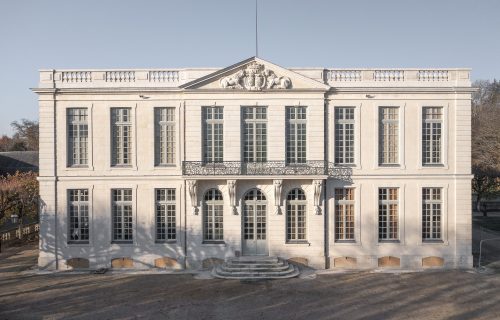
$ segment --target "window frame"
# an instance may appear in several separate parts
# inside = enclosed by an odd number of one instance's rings
[[[224,196],[220,189],[214,187],[208,189],[203,193],[202,214],[202,234],[203,232],[202,243],[205,244],[221,244],[225,243],[224,238]],[[221,235],[219,239],[215,239],[215,237],[207,238],[209,233],[207,227],[208,222],[207,219],[209,211],[209,206],[212,208],[211,213],[214,222],[216,217],[221,217],[223,222],[218,222],[222,224],[221,228],[222,232],[218,234]],[[214,191],[219,192],[221,199],[219,200],[206,200],[207,194]],[[215,222],[212,223],[211,228],[212,235],[216,234]],[[220,215],[216,216],[216,210],[220,210]]]
[[[308,243],[308,201],[306,192],[300,187],[296,187],[289,190],[286,194],[286,207],[285,218],[286,242],[287,244]],[[293,207],[295,210],[295,231],[292,233],[290,233],[290,214],[289,207]],[[302,233],[299,232],[299,214],[298,207],[303,205],[303,222],[304,224]],[[298,199],[290,200],[289,198],[292,192],[297,190],[301,191],[304,199]],[[303,239],[299,239],[298,234],[303,234]],[[293,239],[289,236],[293,234],[296,237]]]
[[[342,187],[333,187],[334,211],[333,217],[334,223],[334,228],[333,226],[334,234],[334,242],[339,243],[353,243],[357,242],[357,223],[356,219],[357,213],[356,199],[357,193],[357,188],[353,186],[346,186]],[[348,239],[345,237],[346,231],[346,206],[352,206],[352,238]],[[337,236],[338,234],[337,229],[338,231],[337,222],[338,224],[337,215],[337,206],[342,205],[343,225],[342,229],[344,237],[339,239]],[[346,196],[347,190],[351,190],[352,198],[353,199],[336,199],[337,195],[337,190],[343,190],[341,195],[345,198]]]
[[[446,101],[429,101],[429,103],[423,103],[419,105],[418,112],[418,133],[416,141],[419,149],[418,152],[418,161],[417,168],[420,170],[427,170],[425,169],[434,170],[432,169],[438,170],[443,169],[447,170],[449,168],[448,161],[448,148],[449,144],[448,139],[449,135],[448,131],[449,125],[449,103]],[[441,164],[433,164],[431,165],[423,163],[423,143],[422,139],[423,125],[423,113],[425,107],[441,107],[442,109],[441,151],[441,157],[442,159]]]
[[[135,234],[135,215],[136,211],[135,209],[136,189],[129,187],[114,187],[110,189],[111,205],[111,243],[114,244],[134,245],[136,237]],[[130,207],[130,216],[131,220],[130,225],[131,225],[130,230],[131,239],[123,239],[125,232],[124,233],[125,227],[123,226],[124,222],[123,211],[121,217],[122,225],[121,229],[122,239],[115,239],[115,204],[120,206],[123,210],[123,207],[129,205]],[[114,201],[114,190],[130,191],[131,200],[124,200]]]
[[[269,108],[266,106],[242,106],[241,109],[241,153],[242,162],[249,163],[263,163],[267,162],[269,157],[268,148],[268,138],[269,134],[268,119],[268,112]],[[247,124],[252,124],[253,133],[252,148],[252,156],[250,161],[250,157],[247,158],[246,154],[251,151],[247,151],[247,145],[250,145],[247,140],[246,127]],[[263,125],[261,124],[265,125],[265,139],[260,141],[265,143],[259,147],[264,156],[262,157],[258,157],[258,141],[257,137],[258,125]],[[258,119],[258,109],[265,110],[265,119]],[[247,109],[252,109],[252,119],[246,119],[245,117]]]
[[[202,118],[202,159],[203,163],[222,163],[224,160],[224,106],[213,106],[203,106],[201,114]],[[210,157],[207,157],[208,153],[208,131],[209,127],[211,130],[211,134],[212,140],[210,141],[211,147]],[[216,110],[223,118],[215,118]],[[217,135],[220,139],[216,140],[215,138],[217,129],[221,131]],[[207,118],[210,113],[211,118]],[[215,150],[218,148],[218,151]],[[207,111],[211,110],[211,112]]]
[[[418,191],[418,245],[432,246],[436,245],[438,246],[442,245],[446,246],[449,245],[448,232],[448,198],[449,184],[443,183],[421,183],[417,185]],[[422,216],[422,209],[423,205],[422,196],[422,190],[425,188],[437,188],[441,189],[442,206],[441,211],[442,211],[441,218],[441,240],[424,240],[422,236],[423,233],[422,226],[423,221]]]
[[[176,243],[178,238],[177,221],[177,212],[178,208],[177,203],[177,192],[176,188],[154,188],[155,205],[154,208],[154,223],[155,231],[154,229],[155,239],[154,237],[156,243]],[[164,206],[165,230],[164,229],[165,239],[159,239],[159,234],[158,232],[159,228],[158,224],[159,212],[159,206]],[[165,200],[159,200],[159,191],[165,191]],[[173,206],[173,217],[171,214],[169,217],[168,206]],[[168,219],[173,219],[174,226],[169,228],[168,225],[169,224]],[[173,192],[173,198],[168,199],[169,192]],[[173,230],[173,238],[171,231],[169,234],[168,230]]]
[[[404,233],[401,229],[404,224],[404,220],[402,220],[402,210],[400,201],[402,197],[402,193],[400,188],[395,186],[382,186],[377,188],[376,198],[378,206],[377,207],[377,235],[378,243],[401,243],[402,236]],[[393,204],[397,204],[397,238],[390,237],[382,238],[380,236],[380,222],[381,210],[380,206],[383,205],[387,206]],[[397,200],[389,200],[391,199],[380,200],[380,191],[383,189],[389,190],[393,189],[397,191]],[[389,219],[389,209],[390,208],[386,207],[387,223],[387,228],[389,231],[389,226],[391,222]],[[389,197],[389,191],[386,196]],[[388,234],[391,232],[387,231],[385,232]]]
[[[356,141],[356,132],[357,128],[356,123],[356,106],[334,106],[333,111],[333,124],[334,122],[333,131],[333,158],[335,166],[347,166],[352,167],[356,166],[356,154],[357,150]],[[352,125],[352,162],[346,162],[346,157],[345,153],[346,145],[346,125]],[[342,126],[342,130],[343,136],[342,142],[343,151],[342,162],[338,162],[338,151],[337,153],[338,145],[338,140],[337,132],[340,126]],[[346,112],[344,111],[352,109],[352,119],[346,119]],[[343,118],[341,119],[337,118],[337,110],[343,110],[342,114]]]
[[[67,241],[68,245],[89,245],[91,240],[92,234],[91,226],[92,224],[92,189],[87,187],[76,187],[74,188],[68,188],[66,191],[67,217],[67,228],[68,232]],[[87,206],[87,225],[88,223],[87,232],[88,238],[85,240],[71,240],[72,228],[71,207],[75,202],[78,207],[78,220],[79,226],[81,223],[81,210],[80,206],[85,205]],[[78,200],[73,202],[71,199],[71,191],[79,191]],[[80,193],[82,190],[87,192],[86,196],[87,200],[81,200],[80,198],[81,194]]]
[[[109,120],[110,128],[110,168],[131,168],[135,167],[135,160],[136,154],[135,150],[136,146],[135,121],[135,108],[127,106],[122,106],[118,107],[110,107],[110,116]],[[118,154],[114,152],[117,148],[115,137],[115,126],[119,126],[119,128],[129,127],[129,159],[129,163],[123,163],[123,159],[118,162]],[[129,121],[121,123],[115,123],[114,110],[129,110],[129,113],[128,117]],[[119,149],[123,149],[122,145]]]
[[[156,167],[169,167],[176,166],[177,148],[177,130],[176,107],[168,106],[158,106],[153,108],[154,116],[154,163]],[[162,151],[166,153],[164,157]],[[165,115],[161,114],[164,110]],[[167,151],[171,149],[171,153]],[[167,141],[162,141],[163,138]],[[166,119],[162,120],[164,116]],[[169,133],[171,134],[169,139]],[[169,149],[169,144],[171,145]]]
[[[91,129],[90,124],[91,110],[87,107],[70,107],[66,109],[66,115],[65,113],[66,120],[66,156],[66,166],[69,168],[89,168],[91,163],[90,151],[91,143]],[[79,138],[81,138],[80,131],[80,125],[86,125],[86,139],[87,139],[85,148],[86,152],[86,163],[75,163],[73,155],[73,144],[70,138],[70,128],[75,125],[77,126],[78,138],[77,137],[79,147],[81,142]],[[70,112],[77,110],[85,110],[86,121],[76,120],[70,120]],[[82,158],[81,154],[79,154],[78,159],[81,160]],[[77,148],[80,150],[81,148]]]
[[[374,159],[374,170],[385,169],[398,169],[402,170],[406,169],[405,158],[405,135],[406,127],[405,123],[406,103],[403,101],[399,102],[395,102],[390,100],[381,100],[376,103],[377,108],[373,108],[375,122],[375,131],[373,135],[374,146],[376,147],[376,153]],[[394,165],[390,164],[381,164],[379,160],[381,147],[380,142],[380,125],[381,121],[380,116],[380,110],[384,107],[395,108],[399,108],[399,114],[398,121],[399,125],[398,144],[399,148],[398,155],[399,163]]]
[[[307,148],[308,144],[307,140],[308,134],[308,108],[305,106],[285,106],[285,141],[286,165],[303,165],[307,164]],[[299,119],[299,115],[303,115],[303,118]],[[293,140],[294,146],[290,146]],[[298,133],[301,129],[303,133]],[[304,150],[299,152],[299,149],[303,149]],[[303,139],[298,139],[302,137],[303,135]],[[291,132],[293,127],[293,133]]]

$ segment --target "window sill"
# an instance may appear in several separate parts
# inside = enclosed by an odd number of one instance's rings
[[[84,247],[88,247],[90,245],[88,241],[85,242],[81,241],[82,242],[76,241],[71,241],[67,242],[67,245],[70,246],[79,247],[77,246]]]
[[[402,166],[399,164],[378,164],[378,168],[383,168],[381,169],[388,168],[399,168]]]
[[[66,168],[66,169],[71,170],[85,169],[89,169],[89,166],[87,165],[68,165]]]
[[[177,244],[177,240],[157,240],[156,239],[155,244],[160,244],[158,245],[165,244]]]
[[[445,165],[443,164],[422,164],[422,168],[445,168]]]
[[[156,169],[168,169],[177,168],[177,165],[175,164],[157,164],[153,167]]]
[[[132,246],[134,245],[133,241],[112,241],[111,244],[122,245],[128,246]]]
[[[379,240],[378,243],[381,244],[401,244],[400,240]]]
[[[356,240],[335,240],[335,244],[355,244],[357,243]]]
[[[301,240],[295,241],[291,240],[290,242],[290,240],[285,242],[287,243],[285,244],[290,245],[303,245],[303,246],[305,245],[310,246],[310,243],[306,240]]]
[[[435,239],[437,240],[422,240],[422,244],[444,244],[444,241],[440,239],[439,240]]]
[[[227,244],[223,241],[202,241],[202,245],[207,246],[216,246],[225,247],[226,245]]]
[[[134,167],[131,165],[114,165],[110,166],[110,169],[131,169]]]

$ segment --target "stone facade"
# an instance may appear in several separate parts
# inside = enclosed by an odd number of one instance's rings
[[[471,267],[471,216],[470,127],[471,105],[470,69],[454,69],[287,69],[258,58],[251,58],[223,69],[121,70],[41,70],[39,87],[33,89],[39,96],[40,128],[40,194],[42,200],[39,267],[51,269],[62,269],[85,266],[92,268],[110,267],[131,268],[199,268],[233,256],[259,253],[300,261],[316,268],[362,268],[392,267],[417,269],[428,266],[450,268]],[[266,108],[264,161],[244,161],[246,146],[243,107]],[[206,162],[207,141],[203,107],[223,106],[222,161]],[[436,106],[441,114],[438,145],[439,162],[428,166],[423,159],[423,109]],[[293,147],[286,107],[306,107],[305,159],[292,164],[287,157]],[[335,143],[337,126],[335,110],[340,107],[352,107],[354,124],[349,147],[353,158],[343,164],[335,159],[340,149]],[[115,242],[117,223],[113,219],[113,189],[130,189],[131,199],[127,204],[131,221],[131,236]],[[87,142],[81,141],[85,160],[78,165],[70,162],[75,150],[69,130],[69,108],[86,109]],[[158,165],[159,150],[156,111],[160,107],[174,108],[168,165]],[[169,239],[158,240],[157,189],[174,189],[175,199],[169,203],[175,230]],[[129,128],[125,165],[117,165],[115,150],[115,128],[112,121],[114,108],[127,108]],[[381,163],[383,124],[381,107],[397,108],[395,139],[388,147],[397,161],[389,166]],[[431,240],[423,238],[423,193],[425,189],[440,190],[438,217],[429,222],[437,232]],[[341,224],[335,213],[340,206],[335,194],[346,188],[352,190],[352,204],[347,239],[338,239],[336,231]],[[385,232],[381,230],[380,189],[397,190],[397,200]],[[205,196],[213,188],[222,194],[222,223],[208,222]],[[77,212],[77,223],[70,218],[71,190],[86,190],[84,221]],[[306,198],[297,202],[303,209],[301,221],[290,219],[288,194],[298,187]],[[250,241],[245,235],[245,211],[259,207],[260,216],[249,215],[262,229],[251,228],[260,241]],[[259,190],[266,200],[254,203],[247,199],[247,191]],[[211,238],[218,227],[223,231],[222,238]],[[88,231],[88,236],[80,235],[82,224]]]

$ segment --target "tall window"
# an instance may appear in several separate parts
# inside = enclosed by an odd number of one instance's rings
[[[244,160],[246,162],[267,162],[267,107],[243,107],[244,140],[243,146]]]
[[[67,110],[67,121],[68,143],[68,166],[86,166],[88,163],[88,117],[86,108],[71,108]]]
[[[112,189],[112,204],[113,226],[113,236],[112,238],[114,242],[132,242],[133,238],[133,229],[132,206],[132,189]]]
[[[287,241],[299,241],[306,240],[306,198],[303,190],[297,188],[290,191],[287,196],[287,237]]]
[[[399,224],[398,195],[398,188],[379,188],[379,240],[399,240]]]
[[[131,108],[111,108],[112,120],[112,165],[117,166],[130,166],[132,163],[132,136],[131,113]]]
[[[442,162],[442,107],[423,107],[422,140],[422,161],[423,165],[441,164]]]
[[[174,107],[160,107],[155,109],[155,159],[156,165],[167,165],[176,163],[175,162],[175,108]]]
[[[422,240],[442,240],[441,230],[442,210],[442,188],[422,188]]]
[[[297,164],[306,163],[306,107],[300,106],[296,106],[292,107],[286,107],[287,131],[287,156],[286,154],[287,163],[292,164]]]
[[[355,107],[335,107],[335,164],[354,164],[354,150],[355,146],[354,143],[355,135],[354,128],[355,122],[354,113]]]
[[[223,107],[218,106],[203,107],[203,158],[205,163],[223,162]]]
[[[68,191],[68,195],[69,199],[68,203],[69,207],[69,242],[88,243],[89,239],[89,200],[88,189],[73,189]]]
[[[386,165],[393,165],[398,164],[399,160],[398,154],[399,152],[399,108],[395,107],[381,107],[379,111],[379,164]]]
[[[161,241],[176,240],[176,196],[175,189],[156,189],[156,241]]]
[[[335,241],[350,240],[355,240],[354,225],[354,206],[355,202],[354,195],[354,188],[335,188]]]
[[[211,189],[206,192],[204,199],[204,216],[203,218],[204,224],[203,228],[204,232],[204,241],[224,241],[223,232],[223,200],[222,195],[220,191],[216,189]]]

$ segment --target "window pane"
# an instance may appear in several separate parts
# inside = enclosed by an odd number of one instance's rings
[[[422,162],[424,165],[429,164],[442,164],[442,158],[441,154],[442,146],[442,107],[423,107],[422,128]]]
[[[132,204],[132,189],[112,189],[112,201],[113,199],[112,208],[113,232],[113,241],[124,242],[132,242],[133,238],[133,227]]]
[[[379,188],[379,240],[399,240],[399,211],[398,200],[399,202],[398,188]]]
[[[287,163],[292,164],[302,163],[306,163],[306,139],[307,141],[306,132],[306,107],[299,106],[301,107],[286,107],[287,123]]]
[[[205,163],[222,162],[223,160],[223,107],[219,106],[215,106],[211,107],[203,107],[203,117],[204,121],[203,126],[203,158]]]
[[[67,124],[68,158],[68,166],[84,166],[88,164],[88,117],[86,108],[72,108],[67,110]]]
[[[119,165],[131,165],[132,161],[132,135],[131,116],[130,118],[131,108],[112,108],[111,111],[112,119],[111,117],[112,125],[112,165],[116,166]]]
[[[354,188],[336,188],[335,191],[335,240],[355,240],[354,227]]]
[[[441,235],[442,199],[442,188],[422,188],[422,240],[441,240],[442,236]]]
[[[354,107],[336,107],[334,112],[335,116],[335,164],[354,164],[354,117]]]
[[[243,154],[245,162],[267,162],[267,107],[245,107],[242,109],[243,117],[243,126],[244,130],[243,135]]]
[[[395,107],[381,107],[379,114],[379,164],[398,164],[399,162],[399,108]]]

